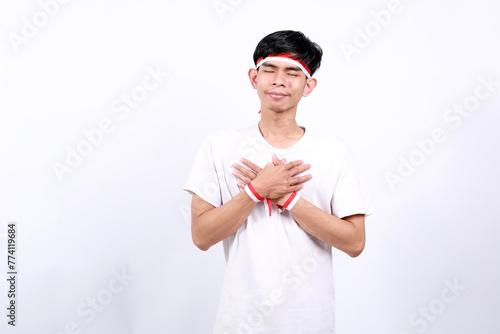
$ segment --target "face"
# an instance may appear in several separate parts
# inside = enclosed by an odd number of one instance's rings
[[[316,85],[316,79],[312,78],[308,79],[299,67],[285,62],[277,61],[269,61],[261,65],[258,70],[250,68],[249,75],[253,88],[257,90],[261,103],[262,109],[269,109],[276,112],[283,112],[291,110],[295,110],[302,97],[306,97],[310,94]]]

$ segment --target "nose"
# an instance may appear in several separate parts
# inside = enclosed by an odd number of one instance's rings
[[[274,76],[273,81],[273,85],[276,86],[285,86],[286,80],[286,78],[285,73],[284,73],[281,71],[277,71]]]

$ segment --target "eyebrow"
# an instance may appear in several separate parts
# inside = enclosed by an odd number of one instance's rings
[[[290,67],[286,67],[285,70],[297,71],[301,71],[302,70],[298,67],[294,66],[288,66]],[[266,63],[264,63],[260,66],[263,66],[273,68],[278,68],[278,66],[272,64]]]

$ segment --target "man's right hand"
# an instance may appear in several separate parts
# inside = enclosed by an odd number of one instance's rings
[[[303,160],[297,160],[286,164],[284,160],[280,160],[275,156],[273,156],[273,162],[268,164],[263,169],[248,160],[242,159],[243,166],[237,164],[233,167],[239,171],[233,174],[244,183],[239,183],[240,187],[245,185],[251,182],[256,191],[264,198],[275,199],[299,190],[303,188],[303,183],[311,179],[313,175],[296,176],[311,168],[311,164],[304,164]]]

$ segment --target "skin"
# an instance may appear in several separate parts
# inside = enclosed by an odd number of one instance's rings
[[[365,241],[364,215],[361,214],[348,216],[341,219],[322,210],[301,197],[290,212],[297,223],[306,231],[310,234],[336,248],[346,253],[352,257],[358,257],[364,249]],[[242,165],[236,165],[235,168],[238,172],[232,173],[241,181],[238,185],[242,188],[248,183],[253,181],[261,170],[258,166],[246,159],[242,159]],[[273,200],[274,204],[283,205],[291,194]],[[276,163],[277,158],[273,156],[273,162]]]
[[[298,67],[284,62],[274,61],[262,64],[259,69],[250,69],[248,74],[252,87],[256,89],[261,102],[261,118],[259,128],[265,140],[275,148],[286,148],[294,145],[303,135],[305,130],[296,123],[297,108],[301,98],[310,95],[317,83],[315,78],[308,79]],[[364,214],[352,215],[341,219],[322,210],[301,197],[290,212],[297,223],[308,233],[353,257],[358,256],[364,249],[365,237]],[[245,221],[257,204],[243,191],[223,205],[216,208],[194,193],[192,203],[192,233],[193,241],[201,250],[207,250],[213,245],[234,234]],[[283,205],[292,193],[301,190],[313,176],[309,175],[297,176],[312,167],[300,160],[288,162],[273,156],[272,161],[262,168],[243,158],[240,164],[234,164],[234,174],[240,181],[238,186],[243,187],[250,182],[262,197],[271,199],[273,203]]]

